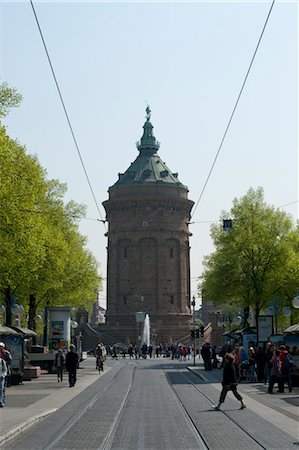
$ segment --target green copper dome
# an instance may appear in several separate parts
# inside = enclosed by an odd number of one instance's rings
[[[143,127],[143,135],[140,140],[136,145],[139,151],[139,154],[135,161],[131,165],[123,174],[119,174],[119,180],[113,185],[115,186],[133,184],[151,184],[155,183],[164,184],[169,184],[183,186],[178,179],[178,174],[170,171],[170,170],[157,154],[160,144],[153,135],[153,126],[150,121],[151,113],[149,106],[146,107],[146,121]]]

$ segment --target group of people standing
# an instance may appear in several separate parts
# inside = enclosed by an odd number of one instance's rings
[[[274,345],[269,342],[267,350],[268,356],[268,362],[266,367],[267,373],[267,380],[269,381],[268,388],[268,393],[273,393],[273,388],[276,382],[278,385],[278,392],[283,393],[285,388],[285,384],[287,384],[289,392],[292,392],[292,383],[290,371],[293,365],[293,359],[290,353],[290,348],[283,345],[280,346],[279,349],[275,350]]]
[[[248,352],[241,346],[239,344],[235,344],[233,349],[226,346],[223,347],[220,353],[224,359],[226,353],[231,353],[234,358],[234,363],[237,381],[241,381],[243,379],[247,379],[247,381],[264,383],[269,385],[268,392],[272,393],[274,384],[278,383],[279,392],[284,392],[284,385],[287,384],[290,393],[292,390],[292,385],[290,371],[293,365],[292,353],[297,351],[296,347],[291,351],[289,347],[281,344],[276,350],[274,343],[268,342],[264,348],[266,349],[250,347]]]
[[[212,370],[212,368],[217,368],[218,366],[218,360],[216,350],[216,346],[211,347],[211,343],[207,342],[202,346],[201,350],[201,354],[204,364],[205,370]]]
[[[263,374],[264,383],[268,385],[268,392],[272,394],[275,383],[278,383],[278,392],[283,393],[285,384],[287,384],[289,392],[292,392],[292,386],[290,372],[293,362],[289,346],[281,345],[277,350],[272,342],[268,342],[265,349],[262,367],[264,371],[258,371],[260,382]],[[244,409],[246,406],[241,395],[237,390],[237,385],[241,375],[240,368],[242,361],[247,360],[248,364],[251,360],[249,367],[252,366],[251,376],[252,380],[254,379],[253,372],[257,367],[254,347],[250,347],[247,355],[243,348],[237,344],[229,351],[225,346],[222,350],[223,354],[222,364],[223,368],[222,389],[218,403],[219,404],[213,405],[213,409],[220,410],[221,405],[225,400],[228,391],[231,390],[234,396],[240,401],[241,405],[240,409]],[[297,351],[296,347],[293,351]]]

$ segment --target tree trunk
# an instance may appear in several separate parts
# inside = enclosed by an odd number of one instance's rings
[[[11,307],[12,305],[11,290],[10,286],[6,286],[8,287],[5,290],[5,304],[6,310],[5,325],[7,326],[11,326],[12,324],[12,312]]]
[[[30,293],[29,300],[29,307],[28,324],[28,328],[34,331],[36,331],[36,299],[35,295],[31,294]],[[35,345],[36,343],[36,338],[34,335],[32,338],[32,344]]]
[[[29,299],[29,307],[28,324],[28,328],[34,331],[36,331],[36,299],[34,294],[30,294]]]
[[[255,313],[256,330],[257,340],[257,347],[259,344],[259,323],[260,307],[259,308],[258,304],[256,304]]]

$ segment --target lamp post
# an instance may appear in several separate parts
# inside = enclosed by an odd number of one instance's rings
[[[279,304],[276,295],[274,295],[274,297],[270,303],[270,305],[267,309],[266,312],[273,316],[274,316],[275,324],[275,335],[279,334],[278,333],[278,318]]]
[[[193,348],[193,366],[195,366],[196,347],[195,329],[195,296],[193,296],[192,299],[191,305],[193,309],[192,311],[193,315],[193,336],[194,341]]]
[[[76,331],[79,325],[77,321],[73,320],[71,320],[71,341],[73,344],[74,342],[78,351],[77,338],[77,331]]]
[[[299,309],[299,295],[295,296],[292,300],[292,304],[295,309]]]

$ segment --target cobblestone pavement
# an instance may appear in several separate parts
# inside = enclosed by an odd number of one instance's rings
[[[84,363],[75,388],[69,389],[67,383],[57,383],[55,375],[42,375],[41,379],[16,387],[13,391],[7,390],[7,406],[0,411],[0,420],[13,412],[27,411],[31,416],[40,414],[41,420],[12,440],[0,440],[0,449],[37,449],[41,450],[56,449],[99,449],[132,450],[227,449],[235,450],[246,449],[295,449],[299,442],[298,413],[299,389],[295,388],[292,394],[267,395],[265,386],[258,384],[250,384],[238,385],[248,407],[240,412],[238,403],[229,393],[221,412],[212,410],[211,405],[219,399],[221,371],[205,372],[198,360],[196,367],[185,367],[189,364],[162,358],[157,360],[122,360],[106,362],[104,374],[99,376],[94,368],[94,360],[89,359]],[[1,437],[5,436],[6,427],[2,430]]]

